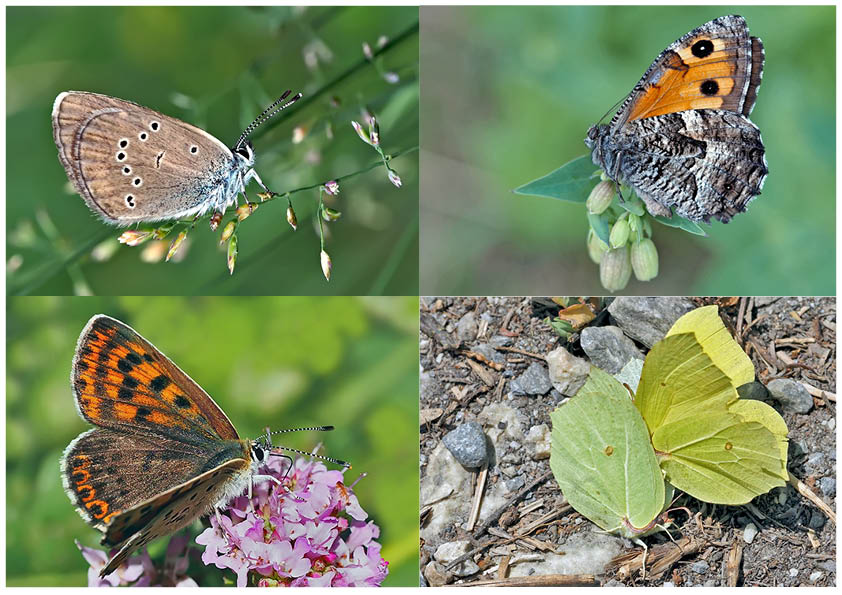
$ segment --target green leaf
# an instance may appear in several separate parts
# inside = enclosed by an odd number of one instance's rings
[[[694,222],[674,214],[672,217],[668,218],[661,216],[654,216],[653,218],[663,224],[672,227],[679,228],[691,233],[705,237],[707,237],[707,233],[697,224]]]
[[[606,216],[607,212],[600,214],[587,213],[588,219],[591,227],[597,235],[606,245],[610,245],[609,240],[611,227]]]
[[[548,197],[573,202],[582,203],[586,201],[590,191],[599,179],[590,155],[585,155],[571,161],[550,173],[517,188],[512,191],[518,194]]]

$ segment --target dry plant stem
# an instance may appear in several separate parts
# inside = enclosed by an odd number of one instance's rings
[[[664,573],[676,562],[684,556],[698,552],[704,544],[703,540],[692,537],[684,537],[676,542],[667,543],[656,546],[650,548],[647,557],[648,567],[647,576],[656,577]],[[629,576],[635,571],[641,570],[644,556],[644,552],[630,552],[614,558],[611,563],[616,568],[624,567]]]
[[[541,587],[564,586],[597,586],[594,575],[589,575],[585,574],[579,575],[550,574],[546,575],[523,577],[514,577],[503,579],[495,579],[456,584],[452,586],[473,587]]]
[[[470,516],[466,528],[469,533],[473,531],[479,516],[482,501],[482,497],[485,489],[488,473],[488,463],[485,462],[478,475]]]
[[[836,518],[835,511],[832,509],[825,503],[802,482],[790,473],[789,474],[789,482],[799,493],[810,501],[818,508],[836,525]]]
[[[501,346],[495,346],[494,349],[501,351],[516,353],[534,358],[542,361],[546,361],[545,356],[533,353],[523,350],[516,348]]]

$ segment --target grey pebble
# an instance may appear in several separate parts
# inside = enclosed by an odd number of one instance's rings
[[[835,497],[836,489],[836,481],[834,477],[823,477],[819,479],[819,486],[823,494],[830,498]]]
[[[473,341],[476,337],[478,329],[478,324],[476,319],[476,315],[474,311],[470,311],[461,318],[457,324],[456,333],[459,340],[464,343],[466,342]]]
[[[806,414],[813,408],[813,399],[802,384],[794,380],[787,378],[779,378],[771,381],[767,384],[767,389],[771,397],[780,403],[784,409],[795,413]]]
[[[626,335],[650,348],[665,336],[668,331],[678,318],[695,308],[694,304],[686,298],[672,297],[633,297],[623,296],[615,299],[608,309],[609,313]]]
[[[740,398],[747,399],[758,400],[762,401],[769,397],[769,392],[763,384],[755,381],[756,382],[751,382],[738,387],[738,393]]]
[[[705,574],[709,569],[709,564],[704,560],[700,560],[691,564],[691,568],[695,573],[700,574]]]
[[[545,395],[553,386],[550,380],[547,368],[542,364],[538,362],[533,362],[521,375],[510,383],[511,392],[516,395]]]
[[[750,544],[752,543],[758,533],[758,529],[754,523],[749,523],[745,528],[743,534],[743,539],[745,543]]]
[[[632,358],[644,359],[632,340],[625,336],[620,328],[613,326],[604,327],[587,327],[582,331],[580,342],[583,349],[591,359],[591,363],[610,374],[618,373]]]
[[[487,439],[481,425],[473,420],[458,426],[443,437],[443,442],[456,460],[466,468],[474,468],[482,466],[488,459]]]

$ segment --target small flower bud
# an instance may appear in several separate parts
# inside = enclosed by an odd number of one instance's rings
[[[165,261],[169,261],[176,253],[187,236],[187,230],[185,229],[180,232],[172,242],[165,258]]]
[[[295,230],[297,229],[297,220],[296,215],[290,203],[286,211],[286,219],[290,226]]]
[[[363,54],[369,61],[373,59],[373,53],[371,47],[367,42],[363,42],[362,45]]]
[[[603,287],[607,290],[611,292],[619,291],[625,288],[631,276],[632,270],[630,260],[628,246],[624,246],[606,251],[603,255],[600,264],[600,280]]]
[[[331,280],[330,279],[332,267],[332,262],[330,257],[326,251],[322,250],[320,254],[321,267],[324,275],[327,281]]]
[[[334,209],[325,206],[322,210],[322,215],[323,219],[327,222],[332,222],[338,220],[342,213]]]
[[[391,183],[398,188],[402,187],[402,182],[400,178],[396,172],[392,169],[388,169],[388,178]]]
[[[613,225],[610,232],[609,243],[611,248],[618,248],[625,245],[628,241],[630,234],[630,229],[628,221],[625,219],[619,219]]]
[[[600,239],[593,229],[589,229],[587,240],[588,253],[593,262],[600,264],[603,255],[610,247]]]
[[[615,187],[612,181],[601,181],[592,190],[586,202],[586,206],[589,213],[596,214],[600,214],[606,210],[611,204],[615,195]]]
[[[227,255],[227,265],[230,273],[232,276],[236,262],[238,251],[238,236],[235,234],[231,236],[228,246]]]
[[[137,246],[152,238],[154,232],[151,230],[125,230],[118,238],[118,242],[131,246]]]
[[[628,217],[628,221],[630,232],[630,236],[633,238],[639,237],[639,234],[642,230],[642,225],[641,220],[639,216],[633,213],[629,213]]]
[[[635,276],[639,281],[648,281],[655,278],[658,274],[659,263],[657,250],[652,240],[648,238],[644,239],[631,245],[631,262]]]
[[[251,215],[255,211],[256,211],[259,205],[256,203],[246,202],[246,203],[238,207],[237,212],[238,221],[242,221]]]
[[[369,120],[369,137],[371,141],[372,146],[379,147],[379,124],[375,117],[372,115]]]
[[[398,74],[394,72],[390,71],[383,74],[383,78],[387,83],[391,84],[395,84],[399,82],[400,78]]]
[[[382,48],[388,43],[389,39],[386,35],[380,35],[376,43],[378,48]]]
[[[218,228],[223,216],[223,212],[215,212],[210,219],[209,223],[211,231],[216,231]]]
[[[271,191],[268,191],[266,192],[257,193],[257,195],[261,200],[261,202],[265,201],[277,195],[278,194]]]
[[[236,228],[236,222],[232,220],[224,227],[221,235],[219,244],[220,246],[229,240],[234,232]]]
[[[294,127],[292,139],[293,144],[300,144],[306,137],[309,130],[306,126],[301,125]]]
[[[324,183],[324,189],[326,193],[332,196],[337,196],[340,190],[338,182],[332,180]]]
[[[353,120],[351,123],[361,140],[365,142],[370,145],[372,145],[372,142],[367,133],[359,123]]]

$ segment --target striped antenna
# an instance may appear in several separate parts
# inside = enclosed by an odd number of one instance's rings
[[[265,440],[265,446],[271,455],[271,449],[278,449],[324,460],[350,469],[351,467],[350,463],[333,457],[325,456],[288,447],[280,446],[273,446],[271,439],[271,435],[302,431],[330,431],[335,428],[331,425],[317,426],[296,428],[270,431],[267,426],[265,435],[261,437]],[[275,456],[284,456],[276,454]]]
[[[241,147],[244,143],[249,135],[258,127],[275,115],[284,109],[290,106],[303,96],[300,92],[285,103],[281,104],[290,94],[292,90],[287,90],[274,102],[261,113],[243,132],[235,145],[235,150]]]

